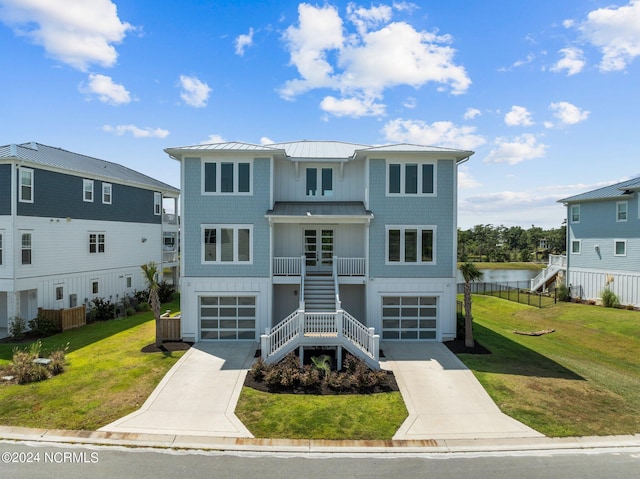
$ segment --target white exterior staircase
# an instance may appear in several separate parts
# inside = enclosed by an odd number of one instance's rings
[[[301,286],[301,300],[299,308],[275,326],[267,329],[261,337],[261,356],[268,364],[279,361],[296,348],[307,346],[316,346],[337,347],[339,358],[343,348],[362,360],[372,369],[380,369],[379,360],[379,349],[380,337],[375,333],[374,328],[368,328],[342,309],[339,295],[337,270],[334,263],[334,275],[302,275]]]
[[[534,278],[530,280],[530,289],[533,293],[542,289],[546,289],[550,283],[554,280],[560,271],[566,271],[567,261],[566,255],[549,255],[549,265],[544,269]]]

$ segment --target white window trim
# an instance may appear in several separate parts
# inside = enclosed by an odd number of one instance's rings
[[[431,161],[405,160],[386,160],[385,195],[391,197],[407,197],[411,198],[416,197],[437,197],[437,161],[429,162]],[[406,164],[414,164],[418,166],[417,179],[417,193],[405,193]],[[433,165],[433,193],[422,193],[422,165],[426,164]],[[400,164],[400,193],[389,193],[390,179],[390,166]]]
[[[33,230],[19,230],[19,252],[20,250],[19,264],[23,267],[27,267],[33,265],[34,260],[33,253],[34,249],[33,248],[33,240],[34,242],[33,234]],[[31,252],[30,257],[30,262],[25,264],[22,260],[22,254],[25,249],[23,246],[22,239],[24,234],[28,234],[30,237],[30,244],[28,249]]]
[[[223,196],[227,195],[242,196],[253,196],[253,159],[220,159],[218,160],[203,160],[201,164],[201,194],[209,196]],[[232,163],[233,165],[234,183],[232,192],[221,192],[221,182],[222,178],[221,171],[221,163]],[[211,192],[205,191],[205,164],[216,164],[216,192]],[[239,164],[242,163],[249,164],[249,192],[239,192]]]
[[[578,255],[581,254],[582,249],[581,244],[581,240],[579,239],[572,239],[571,242],[570,246],[571,246],[570,254],[574,255]],[[573,251],[573,242],[578,243],[578,251],[576,252]]]
[[[581,215],[581,210],[580,205],[570,205],[569,210],[569,217],[570,223],[576,224],[580,223]],[[578,219],[576,220],[573,219],[573,209],[577,207],[577,213]]]
[[[253,245],[253,224],[202,224],[200,236],[201,250],[201,264],[206,265],[252,265],[254,256]],[[233,255],[234,261],[222,261],[221,256],[221,229],[234,229]],[[205,261],[205,254],[204,231],[207,229],[216,229],[216,261]],[[238,261],[238,229],[249,229],[249,261]]]
[[[87,239],[88,239],[88,251],[90,255],[97,254],[101,255],[106,253],[106,232],[102,231],[89,231]],[[91,235],[96,235],[96,251],[94,252],[91,251]],[[104,251],[99,251],[100,240],[100,235],[104,236],[102,242]]]
[[[34,170],[30,168],[22,167],[18,167],[18,183],[19,201],[25,203],[34,203],[34,190],[35,192],[34,183]],[[31,195],[30,199],[24,199],[22,195],[22,184],[21,180],[22,172],[28,173],[30,177],[30,187]]]
[[[94,200],[94,181],[92,180],[87,179],[83,179],[83,184],[82,197],[84,202],[93,202]],[[90,188],[91,198],[87,200],[86,193],[90,190],[87,190],[88,185]]]
[[[627,255],[627,240],[625,239],[614,239],[613,250],[614,256],[617,257],[626,257]],[[625,250],[624,254],[618,254],[616,251],[616,244],[620,242],[624,244],[624,250]]]
[[[397,265],[408,266],[431,265],[436,265],[437,252],[436,248],[437,240],[437,225],[385,225],[385,265],[389,265],[393,266]],[[417,230],[417,261],[413,262],[408,262],[404,261],[405,247],[405,230]],[[400,230],[400,261],[389,261],[389,230]],[[422,231],[427,230],[432,231],[433,235],[432,254],[433,261],[422,261]]]
[[[99,279],[91,279],[90,283],[91,295],[99,295],[100,293],[100,283]],[[93,292],[93,287],[94,283],[97,284],[97,291],[95,292]]]
[[[628,216],[628,202],[626,201],[619,201],[617,202],[616,203],[616,222],[627,222]],[[625,218],[623,219],[620,218],[620,209],[619,209],[621,205],[624,205],[625,209],[624,208]]]
[[[102,203],[105,204],[112,204],[113,196],[113,188],[112,184],[108,183],[102,183]],[[108,194],[109,196],[109,200],[107,201],[105,200],[106,192],[107,188],[109,190]]]
[[[133,285],[132,276],[130,273],[129,275],[125,275],[125,289],[129,289],[133,288]],[[128,283],[131,283],[130,287],[129,285],[128,287]]]
[[[54,284],[54,298],[56,302],[64,302],[64,290],[65,284],[63,283],[56,283],[58,284]],[[57,297],[57,292],[58,288],[61,288],[62,290],[61,298],[59,300]]]
[[[154,192],[154,215],[159,216],[162,214],[162,194],[159,192]]]

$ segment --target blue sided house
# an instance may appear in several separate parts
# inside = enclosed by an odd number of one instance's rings
[[[640,177],[560,200],[567,208],[568,241],[567,252],[567,284],[571,286],[571,293],[573,297],[598,300],[602,291],[607,287],[617,295],[621,304],[640,307]]]
[[[145,288],[140,266],[151,260],[162,266],[160,271],[173,271],[173,279],[177,282],[178,260],[178,223],[176,214],[164,213],[163,208],[164,201],[177,207],[179,190],[119,164],[36,143],[0,145],[0,336],[7,335],[16,317],[28,321],[36,317],[39,308],[61,310],[89,305],[94,298],[103,298],[116,304],[126,295]]]
[[[301,141],[264,145],[233,142],[169,148],[164,151],[181,164],[181,287],[182,335],[185,340],[259,341],[262,355],[267,361],[276,361],[296,348],[303,357],[305,348],[336,348],[339,359],[344,348],[377,367],[379,341],[446,341],[456,337],[456,301],[457,167],[474,152],[405,144],[373,146],[332,141]]]

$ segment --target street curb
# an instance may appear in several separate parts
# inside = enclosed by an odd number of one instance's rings
[[[640,447],[640,434],[630,435],[548,438],[461,439],[405,440],[331,440],[301,439],[274,439],[191,436],[166,434],[126,433],[49,429],[37,429],[20,427],[0,426],[0,440],[25,441],[43,443],[81,444],[90,445],[156,448],[190,450],[305,453],[424,453],[493,452],[563,450]]]

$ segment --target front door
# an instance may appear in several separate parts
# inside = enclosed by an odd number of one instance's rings
[[[304,249],[306,265],[306,270],[311,273],[316,272],[328,272],[332,270],[333,264],[334,240],[334,230],[329,228],[304,228]]]

